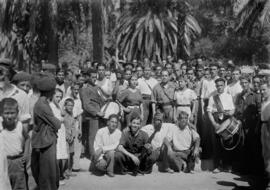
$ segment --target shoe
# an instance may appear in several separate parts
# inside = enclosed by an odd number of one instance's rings
[[[82,170],[80,169],[72,169],[72,172],[80,172]]]
[[[212,173],[217,174],[217,173],[221,173],[222,171],[218,168],[216,168],[216,169],[212,171]]]
[[[71,173],[67,174],[70,176],[68,177],[76,177],[77,175],[78,174]]]
[[[60,180],[59,183],[60,187],[62,185],[65,185],[66,184],[64,180]]]
[[[168,168],[164,170],[164,172],[173,174],[174,172],[175,171],[169,168]]]
[[[113,172],[107,172],[107,176],[112,177],[114,177],[115,176]]]

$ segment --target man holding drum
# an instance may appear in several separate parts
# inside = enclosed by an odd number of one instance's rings
[[[213,128],[212,129],[212,137],[211,135],[213,146],[213,150],[214,166],[215,170],[212,172],[220,172],[220,168],[221,168],[223,164],[228,164],[227,167],[230,163],[230,155],[228,155],[228,152],[223,149],[220,144],[219,138],[215,133],[215,131],[217,131],[221,129],[221,125],[224,121],[228,119],[234,114],[235,108],[232,96],[224,91],[226,82],[224,78],[219,78],[215,80],[215,81],[217,92],[209,98],[209,103],[207,108],[208,116],[211,122],[212,126],[208,126]]]

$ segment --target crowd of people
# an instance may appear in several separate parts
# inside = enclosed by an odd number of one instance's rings
[[[190,63],[181,60],[175,61],[170,57],[159,64],[145,59],[142,63],[136,60],[114,64],[106,64],[87,61],[78,73],[68,69],[42,68],[42,71],[30,74],[22,71],[14,72],[10,66],[10,60],[0,59],[0,111],[1,115],[0,126],[0,189],[28,189],[28,179],[30,173],[40,190],[55,190],[69,178],[76,176],[76,172],[80,172],[80,158],[85,157],[91,160],[89,170],[94,175],[107,175],[111,177],[128,174],[136,176],[151,174],[155,163],[159,172],[173,173],[178,172],[192,173],[196,164],[200,164],[202,170],[211,171],[215,173],[224,172],[236,172],[242,174],[261,175],[269,181],[267,188],[270,188],[270,77],[258,75],[258,69],[251,73],[244,73],[231,62],[210,61],[199,59]]]

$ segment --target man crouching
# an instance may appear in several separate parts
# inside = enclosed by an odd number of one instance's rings
[[[200,151],[200,138],[197,132],[189,126],[188,121],[188,113],[181,111],[178,116],[177,121],[177,126],[173,127],[171,130],[171,137],[169,138],[165,138],[164,142],[165,146],[167,149],[167,158],[168,162],[166,167],[171,169],[177,172],[183,171],[188,173],[189,172],[194,169],[195,163],[196,158],[198,158]]]

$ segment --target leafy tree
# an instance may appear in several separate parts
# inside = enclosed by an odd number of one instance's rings
[[[160,61],[166,58],[167,55],[180,56],[190,56],[190,48],[193,38],[194,40],[201,31],[200,27],[196,20],[192,15],[192,8],[188,2],[189,1],[175,0],[131,0],[125,2],[123,6],[122,4],[123,10],[116,26],[117,44],[120,53],[127,57],[128,60],[135,59],[142,59],[146,57]]]

